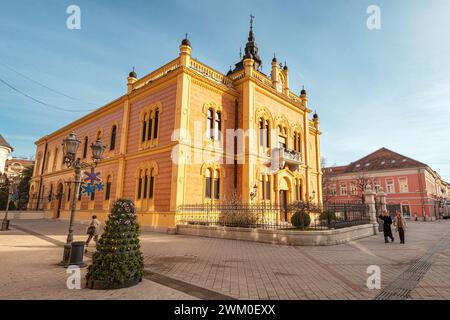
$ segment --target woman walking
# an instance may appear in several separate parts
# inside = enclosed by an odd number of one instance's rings
[[[100,230],[101,222],[98,220],[96,215],[93,215],[90,224],[87,229],[88,238],[86,241],[86,247],[85,251],[87,252],[87,248],[89,245],[89,244],[93,237],[94,238],[94,242],[97,244],[99,233],[100,235]]]
[[[399,233],[400,243],[403,244],[405,243],[405,237],[406,225],[406,221],[402,215],[400,211],[397,211],[396,216],[396,218],[394,222],[394,226],[395,226],[398,233]]]
[[[391,228],[392,220],[390,216],[386,210],[378,217],[383,221],[383,230],[385,241],[385,243],[389,243],[388,238],[390,238],[393,243],[394,241],[394,237],[393,237]]]

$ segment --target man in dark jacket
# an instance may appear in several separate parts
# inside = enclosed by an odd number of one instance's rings
[[[385,243],[389,243],[388,238],[390,238],[393,243],[394,241],[394,236],[393,238],[391,227],[392,223],[392,219],[388,213],[387,211],[384,211],[382,215],[379,216],[380,219],[383,220],[383,230],[385,241]]]

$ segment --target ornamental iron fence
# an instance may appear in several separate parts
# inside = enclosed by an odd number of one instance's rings
[[[259,204],[250,204],[238,202],[217,204],[213,203],[189,205],[183,205],[178,208],[177,213],[177,224],[186,225],[220,226],[264,229],[293,230],[321,230],[336,229],[370,223],[370,218],[368,212],[368,206],[360,203],[330,203],[320,206],[305,202],[297,202],[289,204],[283,206],[263,203]]]

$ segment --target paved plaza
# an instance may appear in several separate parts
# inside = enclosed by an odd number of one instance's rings
[[[0,233],[0,282],[2,286],[0,299],[223,299],[450,299],[450,221],[422,222],[410,222],[405,245],[400,245],[397,238],[395,243],[385,244],[382,234],[336,246],[318,247],[295,247],[242,241],[164,234],[144,231],[141,236],[142,249],[145,257],[145,277],[138,286],[121,290],[97,291],[84,288],[77,290],[67,290],[66,281],[69,275],[64,268],[57,265],[61,258],[68,225],[67,221],[47,220],[14,220],[10,231]],[[379,266],[381,271],[381,289],[369,290],[366,285],[368,275],[367,268],[372,265]],[[85,225],[77,224],[75,230],[75,240],[85,240]],[[94,248],[92,244],[84,261],[90,263]],[[83,277],[87,269],[82,269]]]

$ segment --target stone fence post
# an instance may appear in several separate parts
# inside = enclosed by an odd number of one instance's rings
[[[365,203],[369,208],[369,212],[370,222],[373,226],[374,235],[378,233],[378,223],[376,213],[375,201],[375,197],[376,193],[370,189],[368,187],[364,193]]]
[[[386,193],[382,190],[378,192],[377,197],[379,200],[380,205],[381,203],[381,212],[387,211],[387,208]]]

